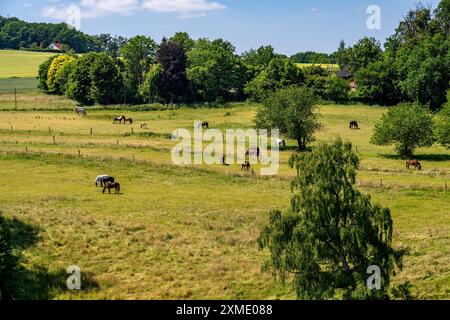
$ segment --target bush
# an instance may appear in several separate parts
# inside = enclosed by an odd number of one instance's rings
[[[48,71],[52,62],[57,56],[58,55],[55,55],[51,56],[44,62],[39,66],[38,77],[38,88],[46,92],[48,92],[47,82],[48,76]]]
[[[411,158],[416,147],[429,147],[435,142],[433,131],[433,120],[427,109],[416,103],[404,103],[396,106],[390,109],[375,126],[374,133],[370,142],[377,145],[390,145],[394,144],[398,153],[405,158]]]
[[[56,74],[62,69],[69,63],[75,60],[74,57],[67,55],[59,55],[53,60],[52,61],[48,70],[47,79],[47,84],[48,92],[56,94],[60,94],[63,92],[59,92],[59,88],[60,86],[56,81]]]

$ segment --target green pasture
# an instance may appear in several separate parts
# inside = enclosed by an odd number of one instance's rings
[[[38,74],[38,69],[40,64],[41,64],[52,55],[55,53],[33,52],[29,51],[9,50],[0,50],[0,78],[35,78]]]
[[[263,225],[267,223],[270,209],[288,209],[290,201],[290,181],[295,174],[286,163],[295,146],[294,141],[288,141],[288,148],[280,153],[281,161],[279,174],[274,177],[261,177],[257,165],[254,174],[240,172],[240,165],[176,167],[171,163],[171,148],[176,144],[167,137],[178,128],[192,129],[195,120],[207,120],[212,128],[252,128],[256,104],[230,104],[214,108],[196,107],[183,107],[172,110],[144,112],[106,110],[98,106],[88,109],[86,117],[78,117],[73,111],[75,104],[60,97],[46,96],[36,93],[18,93],[18,112],[11,109],[11,94],[0,94],[0,170],[2,177],[0,200],[4,216],[21,222],[26,234],[21,232],[26,265],[32,270],[43,266],[46,271],[43,277],[48,284],[42,295],[59,299],[295,299],[291,285],[282,285],[260,269],[267,253],[258,250],[256,240]],[[361,190],[383,205],[391,208],[394,221],[394,244],[409,248],[404,268],[393,280],[399,283],[408,280],[414,285],[413,294],[422,299],[450,299],[450,191],[444,188],[450,184],[450,151],[438,146],[417,150],[417,158],[422,161],[423,171],[406,170],[404,161],[395,156],[393,148],[370,145],[369,141],[375,122],[386,112],[385,108],[360,105],[343,106],[327,105],[319,108],[323,128],[317,135],[317,141],[330,142],[338,136],[351,141],[362,161],[357,179]],[[70,265],[79,265],[86,278],[85,289],[78,293],[68,292],[58,276]],[[115,176],[123,188],[120,195],[103,194],[94,185],[95,176],[105,173]],[[133,125],[116,125],[112,123],[114,117],[122,114],[134,119]],[[361,130],[350,130],[347,125],[351,119],[358,119]],[[148,129],[140,129],[140,123],[147,123]]]

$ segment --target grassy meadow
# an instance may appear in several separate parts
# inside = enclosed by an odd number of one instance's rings
[[[0,78],[33,78],[37,76],[39,65],[41,64],[49,57],[56,53],[36,52],[27,51],[9,50],[0,50]]]
[[[278,283],[269,275],[260,270],[267,253],[258,250],[256,240],[272,209],[288,209],[290,202],[290,181],[295,174],[286,163],[294,147],[293,140],[282,153],[279,176],[269,178],[243,173],[238,165],[177,167],[171,163],[171,149],[174,144],[168,137],[177,128],[192,129],[194,120],[208,120],[212,128],[251,128],[257,106],[250,104],[228,104],[214,108],[186,107],[157,111],[121,111],[107,110],[98,106],[88,109],[87,117],[77,117],[73,111],[75,104],[63,98],[34,93],[20,93],[18,97],[18,110],[14,110],[10,94],[0,94],[0,169],[2,180],[0,187],[1,210],[7,218],[18,222],[19,247],[24,251],[24,262],[30,270],[41,270],[39,274],[49,284],[41,295],[49,298],[64,299],[295,299],[291,286]],[[423,171],[406,170],[404,161],[396,157],[393,148],[376,146],[369,143],[374,124],[387,109],[381,107],[320,105],[320,119],[324,127],[317,135],[317,141],[331,142],[338,135],[352,142],[362,161],[357,181],[361,189],[383,205],[391,208],[394,221],[394,245],[410,248],[403,271],[396,276],[395,282],[411,281],[418,299],[450,299],[450,190],[445,190],[445,183],[450,184],[450,151],[437,146],[417,150],[417,158],[422,161]],[[84,290],[74,293],[66,290],[60,276],[70,264],[81,267]],[[121,195],[102,194],[94,185],[95,176],[105,173],[112,175],[122,184]],[[112,118],[122,114],[134,119],[133,125],[113,125]],[[358,119],[361,130],[350,130],[347,123],[354,118]],[[148,123],[148,130],[140,129],[140,123]]]

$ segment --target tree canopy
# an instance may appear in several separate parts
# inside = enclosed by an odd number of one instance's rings
[[[435,142],[433,131],[433,119],[427,109],[416,103],[403,103],[391,108],[381,119],[375,126],[374,132],[371,141],[375,145],[395,145],[396,150],[402,157],[411,158],[415,149],[419,147],[429,147]]]
[[[270,222],[262,231],[258,241],[261,248],[270,250],[270,257],[264,267],[285,280],[292,275],[295,290],[299,299],[387,299],[391,278],[397,267],[401,267],[402,250],[395,250],[392,246],[393,223],[390,210],[372,202],[370,196],[360,193],[356,187],[356,177],[359,161],[350,144],[338,138],[332,145],[321,144],[310,153],[294,154],[289,161],[292,168],[297,169],[297,176],[292,183],[292,195],[291,208],[285,213],[275,210],[270,213]],[[365,283],[368,277],[367,271],[370,266],[379,266],[381,274],[381,290],[370,290]]]

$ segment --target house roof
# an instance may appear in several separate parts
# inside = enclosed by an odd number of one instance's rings
[[[349,78],[353,77],[353,74],[350,72],[344,69],[340,70],[337,74],[338,77],[343,78]]]

